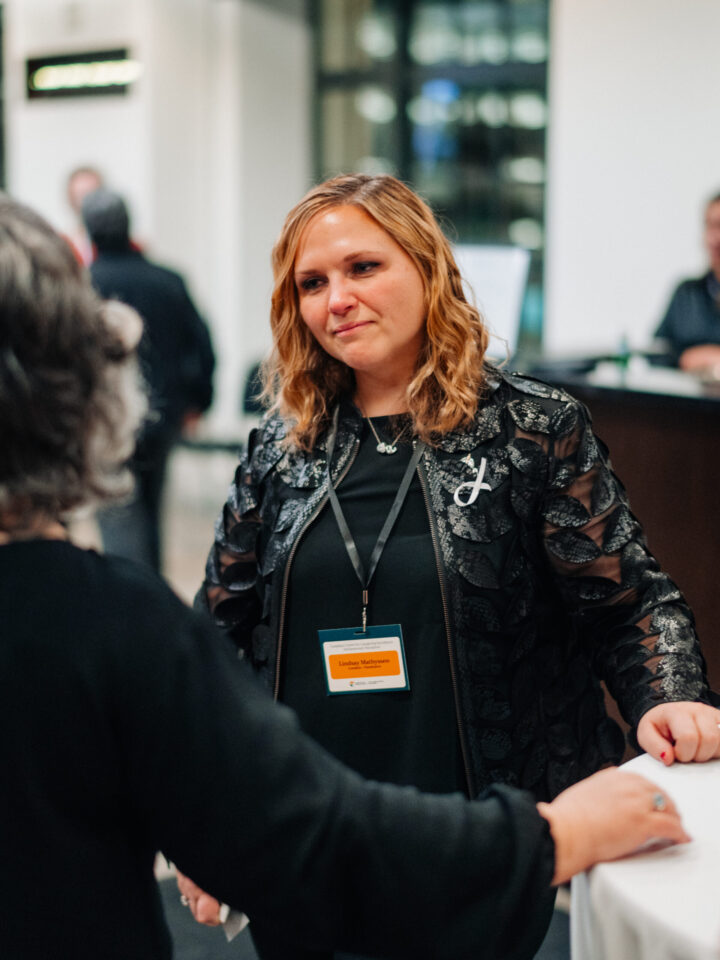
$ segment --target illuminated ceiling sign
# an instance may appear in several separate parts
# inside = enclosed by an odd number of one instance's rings
[[[29,99],[125,94],[132,83],[138,79],[142,71],[141,63],[129,58],[127,49],[33,58],[26,61],[27,95]]]

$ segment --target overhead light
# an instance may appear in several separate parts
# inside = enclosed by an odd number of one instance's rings
[[[94,95],[113,93],[123,93],[142,75],[142,65],[129,57],[126,50],[53,56],[29,59],[27,63],[27,90],[29,98]]]

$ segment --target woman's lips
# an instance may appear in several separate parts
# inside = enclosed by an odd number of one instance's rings
[[[369,321],[358,321],[342,325],[336,329],[333,333],[334,336],[342,336],[367,325],[371,322]]]

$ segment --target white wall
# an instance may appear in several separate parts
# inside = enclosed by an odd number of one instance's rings
[[[705,265],[700,236],[703,200],[720,189],[720,126],[717,122],[718,42],[720,35],[720,2],[716,0],[552,0],[549,154],[546,347],[554,353],[613,349],[624,332],[634,345],[645,341],[655,330],[674,284],[682,277],[700,272]]]
[[[127,96],[28,101],[25,97],[25,59],[34,56],[131,46],[135,55],[145,59],[146,7],[141,0],[127,0],[122,5],[112,0],[95,0],[81,4],[49,0],[7,0],[4,4],[5,30],[5,96],[6,152],[8,189],[21,200],[37,208],[60,229],[69,230],[74,221],[65,199],[65,182],[68,171],[80,164],[96,165],[118,189],[126,193],[142,230],[146,222],[147,192],[148,140],[145,133],[146,102],[141,79]]]
[[[279,233],[286,214],[311,185],[310,34],[304,23],[256,3],[242,3],[240,105],[242,143],[239,176],[243,185],[241,214],[242,256],[237,265],[243,287],[241,326],[245,351],[256,356],[264,353],[269,345],[269,300],[272,283],[270,260],[271,249]]]
[[[65,199],[65,178],[74,165],[97,165],[111,186],[126,195],[133,217],[133,234],[143,242],[150,256],[181,270],[211,327],[219,358],[218,395],[209,425],[217,432],[232,434],[236,424],[241,374],[269,347],[268,296],[271,283],[269,252],[285,213],[308,187],[310,163],[309,101],[310,37],[305,23],[247,0],[5,0],[6,145],[9,191],[41,212],[60,229],[68,231],[73,221]],[[128,96],[28,101],[24,91],[24,61],[29,56],[128,47],[145,71]]]

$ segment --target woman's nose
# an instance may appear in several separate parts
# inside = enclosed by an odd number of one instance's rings
[[[330,312],[341,315],[347,313],[356,303],[356,299],[352,290],[350,282],[345,278],[339,278],[329,282],[329,294],[328,307]]]

